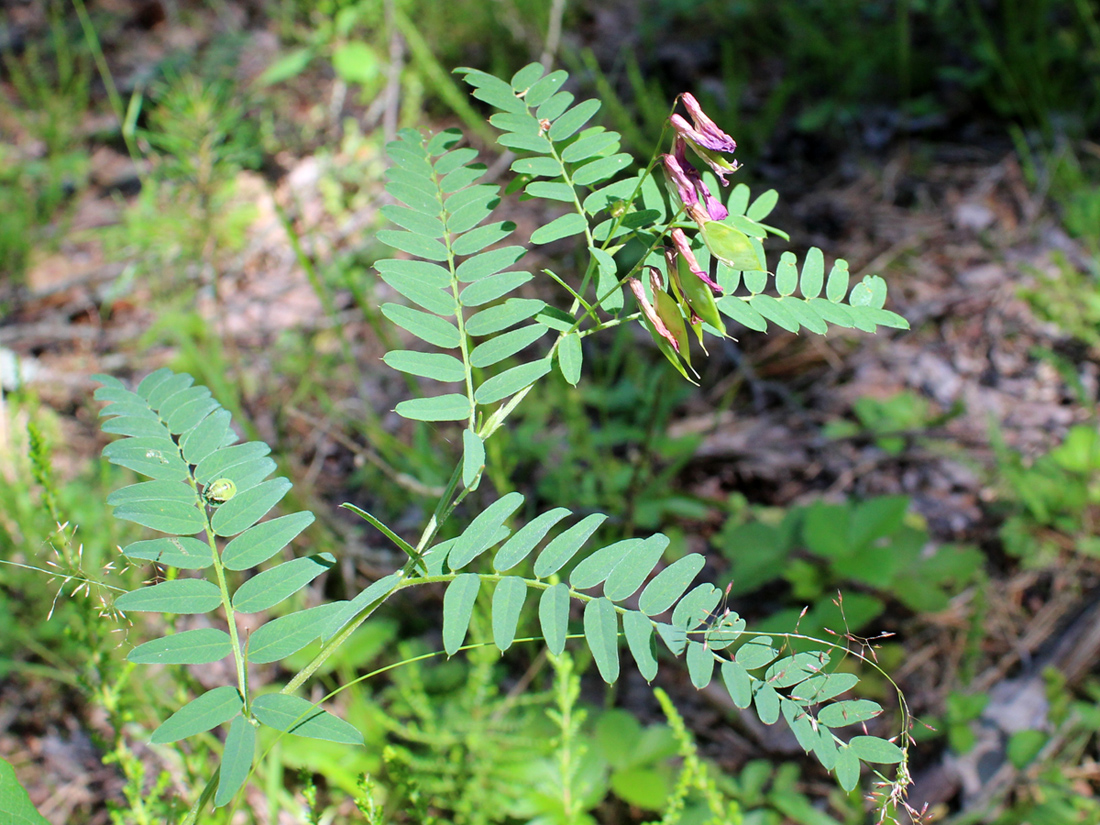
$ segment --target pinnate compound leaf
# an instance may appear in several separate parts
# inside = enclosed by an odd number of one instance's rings
[[[467,396],[457,393],[452,393],[428,398],[406,400],[397,404],[395,411],[400,415],[411,420],[428,421],[459,421],[469,418],[471,410],[471,405]]]
[[[361,733],[353,726],[302,698],[286,694],[272,693],[257,697],[252,703],[253,713],[260,722],[275,729],[303,737],[351,745],[362,745],[364,740]]]
[[[470,362],[472,366],[479,368],[488,367],[514,355],[521,351],[547,333],[547,327],[539,324],[533,324],[528,326],[519,328],[494,337],[475,347],[470,354]]]
[[[466,566],[492,545],[505,521],[510,518],[523,503],[524,497],[519,492],[510,492],[491,504],[477,516],[469,526],[455,541],[448,558],[448,564],[451,570],[456,571]]]
[[[211,582],[203,579],[188,578],[168,581],[134,590],[119,596],[115,601],[115,605],[118,609],[129,612],[158,612],[178,614],[198,614],[208,612],[222,603],[219,588]]]
[[[514,533],[497,553],[493,562],[494,569],[500,572],[506,571],[523,561],[554,525],[572,513],[568,509],[556,508],[540,515]]]
[[[191,537],[169,537],[136,542],[122,549],[122,553],[132,559],[151,561],[162,566],[183,569],[204,569],[213,563],[213,554],[209,544]]]
[[[392,322],[426,342],[445,349],[457,348],[461,340],[457,327],[449,321],[434,315],[397,304],[387,303],[381,306],[382,314]]]
[[[461,647],[465,639],[480,586],[480,577],[474,573],[464,573],[456,577],[449,585],[444,595],[443,612],[443,636],[444,648],[448,656],[453,656]]]
[[[233,606],[238,612],[253,613],[265,610],[282,601],[305,586],[334,565],[335,557],[328,552],[295,559],[277,565],[260,573],[243,583],[235,592],[232,599]]]
[[[275,478],[242,492],[238,491],[233,498],[218,507],[211,520],[211,526],[217,535],[226,537],[233,536],[249,528],[270,511],[286,494],[293,486],[286,478]]]
[[[490,378],[477,388],[474,395],[474,399],[477,404],[483,405],[492,404],[516,393],[529,386],[549,372],[552,366],[551,360],[547,357],[527,364],[523,364],[509,369]]]
[[[139,645],[126,656],[128,661],[140,664],[204,664],[220,661],[232,652],[231,638],[224,631],[213,628],[200,628],[177,633]]]
[[[587,603],[584,613],[584,635],[592,653],[601,677],[609,684],[614,683],[619,676],[619,662],[617,636],[618,627],[617,614],[611,601],[605,598],[598,598]]]
[[[0,814],[4,816],[4,821],[13,825],[50,825],[49,820],[45,819],[36,809],[32,803],[26,791],[19,783],[13,767],[4,759],[0,757]]]
[[[204,514],[197,508],[194,501],[189,503],[177,500],[147,500],[121,504],[115,508],[114,513],[116,518],[133,522],[149,528],[174,535],[189,535],[204,530],[206,522]]]
[[[712,678],[715,661],[714,654],[700,642],[689,640],[687,644],[686,663],[690,678],[694,686],[700,690],[708,686]]]
[[[443,382],[462,382],[465,377],[465,370],[461,361],[454,357],[443,353],[429,353],[407,350],[395,350],[387,353],[382,359],[388,366],[398,371]]]
[[[194,699],[163,722],[151,735],[150,740],[153,744],[165,744],[175,742],[193,735],[204,732],[228,721],[240,713],[243,703],[237,688],[230,686],[222,686],[209,691]]]
[[[637,591],[660,559],[669,542],[669,538],[659,533],[645,539],[641,545],[631,550],[609,575],[604,584],[604,596],[613,601],[622,601]]]
[[[484,469],[486,460],[484,442],[476,432],[466,429],[463,433],[463,469],[462,483],[464,488],[471,489],[476,489],[475,485]]]
[[[504,577],[497,585],[493,593],[492,622],[494,643],[502,652],[508,650],[514,640],[519,618],[527,595],[527,586],[523,579],[516,577]]]
[[[852,700],[833,703],[822,708],[818,715],[819,722],[831,728],[835,728],[869,720],[881,714],[883,709],[878,703],[868,700]]]
[[[558,345],[558,365],[563,377],[571,386],[577,386],[580,379],[583,360],[583,354],[580,335],[575,332],[566,335]]]
[[[230,803],[246,780],[252,766],[255,754],[256,730],[255,726],[243,716],[237,716],[231,722],[224,746],[220,765],[219,782],[214,801],[216,808]]]
[[[644,613],[651,616],[665,612],[680,598],[696,575],[701,571],[705,563],[705,559],[702,555],[692,553],[678,560],[660,572],[646,587],[639,599],[639,609]]]
[[[658,669],[656,654],[653,623],[643,614],[629,609],[623,616],[623,627],[629,649],[643,678],[649,683],[655,677]]]
[[[315,520],[311,512],[302,511],[277,518],[251,527],[230,541],[222,551],[222,562],[229,570],[246,570],[261,564],[287,545]]]
[[[564,649],[567,635],[570,597],[568,586],[563,583],[558,583],[544,591],[540,599],[539,610],[540,626],[549,651],[555,655],[560,655]]]
[[[291,655],[321,636],[328,623],[336,613],[345,609],[347,603],[330,602],[270,620],[251,634],[248,645],[248,661],[255,663],[269,663],[278,661]]]
[[[893,764],[900,763],[904,758],[904,751],[897,745],[884,739],[871,736],[856,736],[849,741],[848,747],[861,761],[879,764]]]
[[[542,579],[547,578],[559,570],[578,552],[580,548],[604,522],[608,516],[599,513],[595,513],[588,516],[553,539],[536,559],[533,570],[535,577]]]
[[[587,222],[582,215],[574,212],[566,214],[535,230],[531,235],[530,239],[533,244],[544,244],[582,233],[587,226]]]

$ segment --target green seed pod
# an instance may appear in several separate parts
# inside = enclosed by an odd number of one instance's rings
[[[212,504],[221,504],[233,498],[236,493],[236,485],[231,479],[225,478],[220,478],[206,485],[204,494],[207,501]]]

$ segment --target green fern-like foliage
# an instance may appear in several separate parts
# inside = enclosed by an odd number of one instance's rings
[[[258,613],[281,603],[330,568],[335,560],[330,554],[302,557],[254,571],[281,551],[315,519],[311,512],[292,513],[259,523],[293,486],[284,478],[268,479],[276,466],[263,442],[237,443],[228,412],[188,375],[162,369],[149,374],[133,392],[112,376],[95,376],[103,385],[94,396],[108,404],[101,412],[104,432],[125,436],[104,448],[106,459],[152,479],[114,491],[108,498],[117,518],[132,521],[164,535],[123,547],[122,554],[134,562],[151,562],[167,571],[164,580],[121,595],[114,604],[120,611],[194,615],[220,611],[220,626],[178,632],[137,646],[127,656],[132,663],[208,665],[233,656],[238,684],[218,687],[200,695],[165,720],[152,734],[153,743],[171,743],[228,724],[214,804],[223,805],[232,800],[252,769],[258,724],[300,736],[359,745],[364,739],[356,729],[303,698],[286,693],[249,695],[247,664],[271,663],[291,655],[321,636],[345,603],[334,603],[286,614],[261,625],[244,644],[237,634],[235,613]],[[255,573],[235,587],[230,584],[244,573]]]

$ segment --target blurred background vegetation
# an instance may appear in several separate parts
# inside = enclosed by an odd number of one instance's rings
[[[869,637],[923,719],[914,797],[957,824],[1099,822],[1097,645],[1087,646],[1100,588],[1100,453],[1096,420],[1100,302],[1100,11],[1093,0],[661,0],[579,3],[562,0],[140,0],[4,0],[0,5],[0,553],[0,748],[52,822],[148,822],[171,820],[186,777],[204,774],[207,753],[152,752],[144,743],[172,691],[203,684],[201,673],[135,679],[123,654],[144,631],[110,611],[111,588],[133,588],[149,571],[109,569],[129,535],[102,503],[123,475],[99,461],[90,373],[140,376],[162,364],[196,375],[252,434],[272,442],[300,500],[322,519],[310,541],[345,561],[313,599],[341,597],[393,568],[391,553],[335,510],[349,499],[414,532],[459,453],[448,429],[397,421],[388,411],[419,387],[382,369],[378,358],[398,337],[376,310],[386,293],[369,266],[381,256],[383,145],[399,127],[460,127],[493,165],[492,129],[449,70],[465,64],[504,76],[541,57],[571,71],[574,94],[602,98],[602,116],[641,160],[649,156],[676,94],[689,90],[738,142],[743,181],[782,193],[776,220],[799,250],[814,244],[866,271],[883,271],[914,332],[890,342],[838,334],[820,346],[744,330],[708,359],[701,390],[682,384],[625,328],[597,343],[580,389],[550,382],[533,392],[512,429],[490,442],[489,496],[520,487],[533,504],[610,511],[607,539],[660,528],[674,538],[669,554],[708,549],[714,579],[732,583],[730,604],[762,628]],[[663,684],[684,718],[665,710],[645,684],[628,682],[608,701],[584,661],[529,659],[520,651],[404,668],[348,698],[342,710],[371,743],[363,752],[276,749],[259,774],[249,815],[257,822],[369,821],[365,772],[393,822],[557,822],[554,740],[584,743],[584,814],[606,823],[642,822],[660,810],[694,759],[708,761],[713,793],[739,806],[750,825],[863,823],[866,814],[782,740],[681,681]],[[438,646],[438,594],[428,594],[367,626],[322,676],[330,685]],[[689,795],[681,822],[705,821],[707,793]],[[517,201],[514,220],[530,229],[549,217]],[[890,707],[888,686],[867,679],[865,693]],[[575,250],[559,248],[554,268],[568,273]],[[1030,696],[1026,723],[1004,715]]]

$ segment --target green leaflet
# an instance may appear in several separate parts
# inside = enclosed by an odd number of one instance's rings
[[[363,745],[363,737],[356,728],[300,697],[286,694],[272,693],[257,697],[252,703],[252,711],[259,721],[275,729],[303,737],[352,745]]]
[[[533,324],[494,337],[474,348],[470,355],[471,365],[478,368],[488,367],[518,353],[547,333],[547,327],[540,324]]]
[[[819,722],[831,728],[839,727],[869,720],[881,714],[883,709],[878,703],[868,700],[852,700],[830,704],[822,708],[818,715]]]
[[[122,553],[130,558],[150,561],[168,567],[175,567],[181,569],[203,569],[213,564],[213,555],[208,543],[190,537],[170,537],[136,542],[122,549]]]
[[[428,398],[406,400],[397,404],[395,411],[400,415],[411,420],[430,421],[459,421],[469,418],[471,411],[471,406],[469,398],[462,394],[452,393]]]
[[[466,428],[463,432],[463,459],[462,482],[464,488],[475,489],[485,465],[485,452],[484,443],[478,434]]]
[[[8,762],[0,757],[0,809],[6,820],[14,825],[50,825],[49,821],[39,814],[31,802],[27,793],[18,781],[13,768]]]
[[[444,595],[443,612],[443,636],[444,648],[448,656],[453,656],[462,645],[465,639],[474,606],[480,586],[480,577],[473,573],[464,573],[456,577],[448,587]]]
[[[520,260],[527,251],[523,246],[507,246],[478,254],[467,259],[460,264],[456,271],[456,278],[463,283],[470,283],[480,280],[503,270]]]
[[[540,515],[514,533],[497,553],[493,561],[493,568],[499,572],[507,571],[524,560],[555,524],[572,513],[568,509],[556,508]]]
[[[817,298],[821,291],[824,281],[824,261],[822,251],[816,247],[811,247],[806,254],[803,263],[799,288],[803,296],[808,299]]]
[[[220,449],[201,461],[195,468],[194,474],[195,480],[204,485],[216,479],[224,476],[235,467],[242,464],[247,464],[266,456],[271,452],[270,447],[262,442],[247,442]]]
[[[531,280],[533,276],[529,273],[520,271],[506,271],[484,278],[473,283],[462,291],[460,297],[461,303],[465,306],[471,307],[480,306],[499,299]]]
[[[491,504],[477,516],[465,531],[455,540],[448,557],[448,564],[451,570],[456,571],[466,566],[495,543],[504,522],[511,517],[523,503],[524,497],[516,492],[511,492]]]
[[[644,540],[642,544],[632,549],[608,576],[604,584],[604,595],[613,601],[622,601],[636,592],[656,565],[669,542],[668,538],[662,534],[656,534]]]
[[[644,615],[636,611],[628,610],[623,616],[623,626],[629,649],[637,665],[639,672],[647,682],[651,682],[657,673],[658,665],[656,657],[655,641],[653,637],[653,623]]]
[[[226,544],[222,552],[222,562],[229,570],[246,570],[261,564],[287,545],[315,520],[312,513],[304,511],[287,515],[250,527]]]
[[[549,131],[549,138],[555,142],[565,140],[577,132],[592,118],[602,105],[598,98],[583,101],[556,118]],[[539,112],[539,117],[550,117]]]
[[[778,201],[778,193],[775,189],[771,189],[764,192],[755,199],[745,212],[746,217],[754,221],[762,221],[772,212]]]
[[[251,489],[239,493],[218,508],[211,519],[211,526],[217,535],[226,537],[235,535],[249,528],[270,511],[286,494],[293,485],[285,478],[278,478],[262,483]]]
[[[546,306],[545,302],[537,299],[529,299],[511,298],[503,303],[480,311],[469,318],[465,326],[467,334],[477,337],[491,334],[501,331],[533,316]]]
[[[733,661],[723,661],[721,671],[724,684],[735,706],[740,709],[748,708],[752,700],[752,685],[754,680],[740,663]]]
[[[871,736],[856,736],[849,741],[848,746],[852,753],[862,761],[880,764],[893,764],[901,762],[904,758],[904,751],[895,744],[883,739]]]
[[[568,73],[562,70],[558,70],[547,75],[536,82],[528,89],[524,99],[527,104],[532,107],[539,107],[555,94],[561,86],[568,78]],[[540,117],[546,116],[540,113]]]
[[[406,350],[389,351],[382,359],[390,367],[401,372],[428,378],[442,382],[462,382],[465,377],[465,370],[461,361],[450,355],[439,353],[429,353]]]
[[[494,643],[502,652],[508,650],[514,639],[519,619],[527,593],[527,586],[523,579],[516,577],[506,577],[499,581],[494,591],[492,610],[492,624]]]
[[[583,216],[574,212],[562,216],[539,228],[532,232],[530,240],[535,244],[547,244],[568,237],[580,234],[587,228],[587,223]]]
[[[176,500],[162,500],[160,501],[138,501],[120,505],[113,511],[116,518],[134,522],[158,531],[175,535],[193,534],[204,530],[206,522],[204,515],[194,504]]]
[[[397,304],[387,303],[381,306],[382,314],[395,324],[430,344],[446,349],[458,348],[461,338],[456,326],[449,321],[434,315]]]
[[[824,674],[810,678],[796,686],[791,692],[792,698],[813,702],[822,702],[842,694],[854,687],[858,682],[858,678],[854,673],[839,673]]]
[[[762,316],[790,332],[797,332],[799,328],[799,323],[783,304],[773,297],[766,294],[755,294],[749,300],[750,305]]]
[[[604,157],[617,151],[620,143],[620,137],[616,132],[603,130],[583,136],[565,148],[561,154],[562,159],[569,163],[575,163],[597,157]],[[574,175],[574,183],[581,183]],[[567,200],[572,200],[571,196]]]
[[[502,240],[515,230],[516,225],[508,221],[480,226],[463,234],[453,241],[452,248],[454,254],[461,256],[472,255]]]
[[[839,783],[845,791],[850,792],[856,788],[859,782],[860,774],[860,764],[859,759],[849,746],[845,745],[837,748],[835,771]]]
[[[758,681],[753,684],[754,694],[754,703],[758,716],[763,723],[769,725],[773,724],[778,720],[780,712],[780,698],[778,693],[769,685],[765,682]]]
[[[223,631],[212,628],[199,628],[178,633],[142,644],[131,650],[127,657],[128,661],[141,664],[206,664],[221,660],[232,653],[231,638]]]
[[[571,177],[575,185],[589,186],[609,179],[623,169],[633,163],[633,156],[624,153],[610,156],[591,161],[575,171]]]
[[[266,663],[275,662],[293,654],[321,636],[328,623],[335,614],[345,609],[346,603],[330,602],[273,619],[269,621],[254,631],[249,638],[248,651],[248,661],[255,663]]]
[[[588,516],[577,524],[564,531],[550,542],[535,561],[533,573],[536,577],[542,579],[549,577],[559,570],[578,552],[580,548],[602,524],[608,518],[599,512]]]
[[[617,680],[619,673],[619,665],[617,635],[617,615],[613,605],[607,598],[599,598],[587,603],[584,613],[584,634],[592,653],[601,677],[609,684]]]
[[[550,358],[543,358],[534,362],[513,367],[490,378],[478,387],[474,395],[475,402],[482,405],[492,404],[514,394],[527,387],[549,372],[552,366]]]
[[[403,573],[399,570],[374,582],[349,601],[341,604],[341,610],[337,611],[327,619],[325,626],[322,630],[321,639],[326,641],[342,629],[362,610],[387,596],[403,578]]]
[[[767,637],[761,637],[747,643],[737,650],[735,657],[735,661],[747,670],[753,670],[764,666],[777,658],[778,652],[771,645],[771,639]]]
[[[706,687],[711,682],[715,661],[714,654],[701,643],[691,640],[687,641],[686,663],[690,678],[694,686],[700,690]]]
[[[265,610],[282,601],[308,584],[335,564],[335,559],[330,553],[322,553],[317,555],[294,559],[263,571],[245,582],[235,591],[232,601],[233,607],[240,612],[253,613]]]
[[[239,713],[243,705],[241,697],[237,689],[231,686],[222,686],[208,691],[190,702],[163,722],[151,735],[150,740],[153,744],[165,744],[177,741],[211,729],[231,719]]]
[[[722,593],[710,583],[702,583],[694,588],[676,603],[672,616],[672,624],[682,628],[686,631],[692,631],[708,618],[720,601]]]
[[[570,574],[570,585],[577,590],[585,590],[596,586],[604,582],[620,561],[643,544],[644,540],[639,538],[632,538],[619,541],[598,550],[593,553],[579,563]]]
[[[180,442],[184,457],[189,464],[196,465],[225,444],[225,440],[230,431],[231,413],[227,410],[221,409],[213,412],[192,430],[185,434]]]
[[[117,597],[114,604],[120,610],[134,612],[158,612],[180,614],[196,614],[208,612],[221,604],[221,593],[216,585],[204,579],[178,579],[140,588]]]
[[[545,590],[540,598],[539,611],[540,626],[548,649],[553,655],[560,655],[564,649],[568,628],[569,604],[570,599],[568,586],[563,583],[559,583]]]
[[[827,655],[817,652],[804,652],[781,658],[770,665],[764,675],[765,680],[775,688],[784,688],[793,686],[821,672],[828,662]]]
[[[219,782],[214,801],[216,807],[224,806],[230,802],[244,783],[252,766],[255,753],[256,727],[241,715],[232,720],[223,750],[220,768]]]

